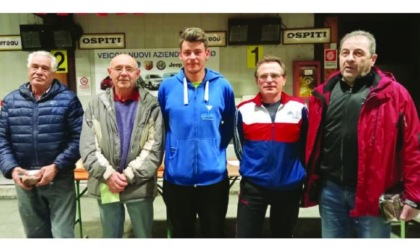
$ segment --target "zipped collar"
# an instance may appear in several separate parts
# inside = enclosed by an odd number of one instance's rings
[[[261,93],[259,93],[253,98],[253,101],[257,106],[261,107],[262,105],[262,97]],[[288,102],[290,99],[288,95],[285,93],[283,92],[281,93],[280,104],[284,104]]]

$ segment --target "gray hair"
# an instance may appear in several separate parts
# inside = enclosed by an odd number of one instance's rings
[[[348,33],[341,39],[340,44],[340,49],[341,49],[344,42],[348,39],[352,37],[359,36],[365,37],[368,39],[369,43],[369,51],[371,55],[377,54],[376,53],[376,41],[373,35],[369,32],[361,30],[356,30],[349,33]]]
[[[54,55],[47,51],[37,51],[30,53],[27,59],[27,66],[29,69],[32,63],[33,57],[38,55],[45,56],[50,58],[51,63],[50,67],[52,72],[56,72],[57,68],[57,61]]]

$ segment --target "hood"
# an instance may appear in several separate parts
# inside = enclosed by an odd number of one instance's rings
[[[209,98],[209,89],[210,83],[211,83],[218,79],[224,77],[219,73],[214,71],[208,68],[205,68],[205,76],[202,82],[204,85],[205,90],[204,95],[204,99],[206,103],[208,102]],[[188,81],[184,73],[184,67],[182,67],[180,72],[178,72],[175,76],[178,81],[183,84],[184,92],[183,91],[184,101],[184,105],[186,105],[189,103],[188,98],[188,85],[192,86],[192,82]]]

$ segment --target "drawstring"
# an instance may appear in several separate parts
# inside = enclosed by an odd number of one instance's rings
[[[184,88],[184,105],[188,105],[188,94],[187,81],[185,77],[184,78],[183,82]]]
[[[207,81],[205,85],[205,91],[204,98],[205,102],[208,102],[209,98],[209,81]]]
[[[188,105],[189,102],[188,97],[188,93],[187,80],[184,76],[183,82],[184,90],[184,105]],[[205,102],[208,102],[209,100],[209,81],[207,81],[205,85],[205,89],[204,98]]]

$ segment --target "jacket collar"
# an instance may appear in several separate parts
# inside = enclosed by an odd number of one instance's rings
[[[262,96],[260,92],[253,98],[253,102],[258,106],[261,107],[262,105]],[[286,93],[282,91],[280,100],[280,104],[284,104],[288,102],[290,99],[290,98]]]

